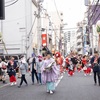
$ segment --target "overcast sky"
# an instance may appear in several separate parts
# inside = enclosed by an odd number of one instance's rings
[[[62,11],[64,15],[64,22],[67,23],[68,23],[68,27],[75,27],[77,22],[81,21],[84,17],[84,13],[86,9],[86,6],[84,4],[84,0],[55,0],[57,7],[58,11]],[[54,0],[44,0],[45,6],[47,10],[48,8],[48,11],[56,11],[55,5],[54,4]]]

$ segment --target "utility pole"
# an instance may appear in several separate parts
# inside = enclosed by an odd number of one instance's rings
[[[41,7],[40,3],[41,5],[41,0],[38,0],[38,12],[37,19],[38,17],[37,22],[37,54],[39,55],[40,54],[41,44]]]
[[[25,45],[26,53],[26,60],[28,56],[27,57],[28,53],[27,44],[28,46],[27,42],[28,44],[27,37],[27,1],[25,0],[25,25],[26,29],[25,34],[26,41]]]
[[[62,24],[60,24],[60,33],[59,46],[59,50],[62,54],[62,35],[61,37],[62,31]]]

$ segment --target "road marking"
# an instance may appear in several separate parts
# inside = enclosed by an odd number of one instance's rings
[[[55,84],[55,87],[57,87],[62,79],[63,77],[64,76],[60,76],[58,80]]]
[[[0,88],[6,87],[7,86],[11,84],[9,83],[7,84],[6,84],[2,86],[0,86]]]

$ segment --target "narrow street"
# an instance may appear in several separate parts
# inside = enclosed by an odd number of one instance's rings
[[[9,86],[10,85],[0,88],[0,100],[99,100],[100,91],[100,87],[97,85],[98,86],[94,86],[93,80],[93,76],[89,76],[85,77],[81,71],[81,73],[77,73],[77,71],[73,77],[68,77],[66,72],[64,75],[64,76],[58,85],[54,94],[52,95],[51,95],[47,93],[46,94],[46,89],[45,85],[41,85],[35,84],[36,85],[31,85],[31,80],[29,76],[27,76],[29,83],[29,85],[27,87],[23,85],[21,88],[19,88],[16,86],[11,86],[13,87]]]

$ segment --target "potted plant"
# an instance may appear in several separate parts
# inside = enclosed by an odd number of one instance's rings
[[[100,26],[97,25],[97,33],[100,34]]]
[[[99,35],[100,35],[100,19],[98,22],[97,20],[96,26],[96,30]]]

